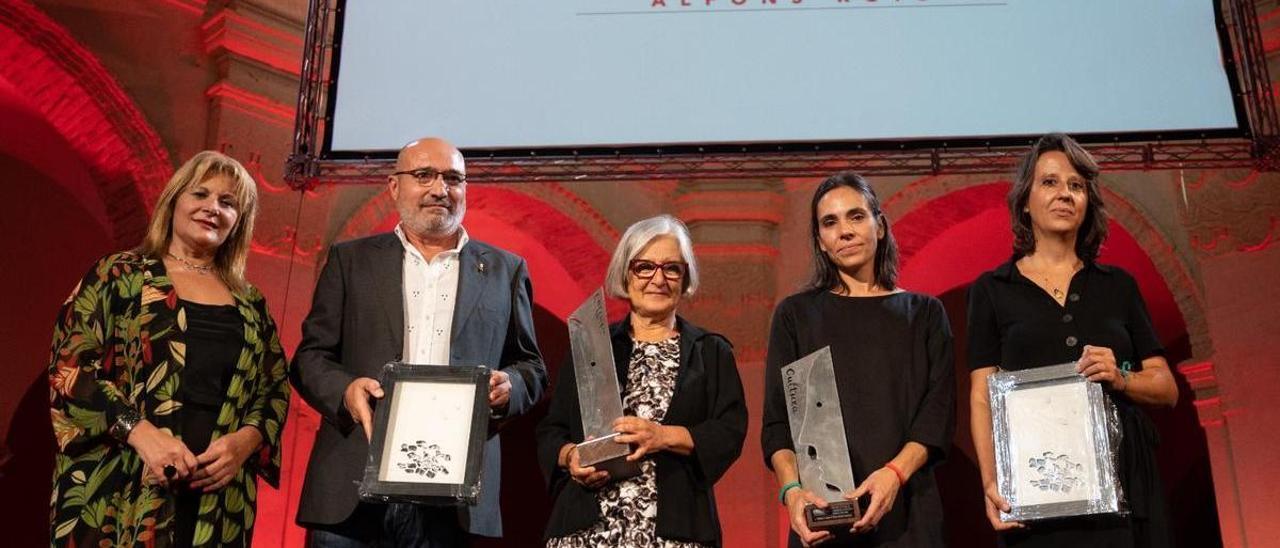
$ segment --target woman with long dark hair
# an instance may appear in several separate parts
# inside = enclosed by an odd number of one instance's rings
[[[862,176],[847,172],[834,175],[821,183],[811,199],[811,242],[814,274],[808,288],[781,301],[774,313],[767,356],[762,436],[763,455],[779,481],[779,500],[787,507],[791,526],[790,544],[808,546],[834,540],[839,546],[943,546],[942,507],[932,469],[950,446],[954,423],[954,382],[952,337],[943,305],[934,297],[902,290],[897,284],[897,247],[875,192]],[[866,500],[862,518],[849,530],[813,532],[808,529],[802,512],[806,503],[826,507],[826,503],[798,483],[797,455],[793,446],[780,373],[782,367],[828,345],[831,349],[847,442],[857,488],[843,496],[850,501]]]

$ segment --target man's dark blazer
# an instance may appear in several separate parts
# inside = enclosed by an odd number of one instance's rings
[[[362,428],[355,426],[342,401],[346,387],[358,377],[378,378],[382,365],[401,358],[404,338],[403,244],[392,232],[333,245],[316,286],[312,307],[302,326],[302,338],[291,368],[291,379],[300,396],[323,416],[313,447],[296,519],[301,526],[338,524],[351,516],[359,501],[357,489],[368,457],[368,445]],[[460,250],[459,277],[450,348],[450,365],[482,365],[508,372],[511,381],[510,404],[503,417],[515,417],[528,411],[541,397],[547,385],[546,371],[536,343],[532,318],[532,290],[524,259],[479,241],[471,240]],[[502,536],[499,500],[501,453],[497,429],[492,427],[484,451],[481,490],[477,504],[460,510],[460,522],[472,534]]]

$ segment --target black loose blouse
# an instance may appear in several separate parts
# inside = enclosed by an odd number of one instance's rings
[[[908,441],[918,442],[929,449],[929,461],[902,487],[892,507],[873,532],[823,545],[870,546],[942,546],[942,506],[932,468],[953,444],[955,398],[953,340],[943,303],[931,296],[908,292],[872,297],[843,297],[824,291],[806,291],[789,297],[778,304],[773,317],[767,359],[761,443],[766,466],[772,467],[772,455],[781,449],[794,450],[781,379],[781,368],[823,347],[831,346],[837,386],[855,480],[859,482],[897,455]],[[798,540],[792,532],[790,543],[797,546]]]
[[[971,285],[968,301],[968,360],[971,368],[998,367],[1004,370],[1020,370],[1080,360],[1085,345],[1111,348],[1118,366],[1134,372],[1142,370],[1142,360],[1164,353],[1135,280],[1129,273],[1117,267],[1088,262],[1071,280],[1065,304],[1060,305],[1048,293],[1018,271],[1015,257],[981,276]],[[1120,479],[1132,512],[1125,518],[1099,517],[1071,518],[1035,524],[1030,529],[1005,533],[1004,540],[1009,546],[1073,546],[1082,542],[1103,546],[1169,546],[1161,482],[1153,451],[1160,440],[1151,419],[1124,395],[1111,394],[1120,412],[1123,436],[1120,448]]]

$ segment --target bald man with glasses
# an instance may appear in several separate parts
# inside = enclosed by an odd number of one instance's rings
[[[492,537],[502,536],[499,494],[501,468],[498,429],[492,426],[485,447],[480,496],[476,505],[459,508],[362,502],[358,494],[372,435],[372,402],[385,396],[376,378],[382,365],[392,360],[418,364],[485,365],[491,368],[489,403],[496,425],[530,410],[546,389],[547,375],[535,338],[532,316],[531,285],[523,258],[471,238],[461,224],[466,210],[466,169],[462,154],[451,143],[434,137],[413,141],[401,149],[394,172],[388,175],[387,188],[401,219],[394,231],[333,245],[319,279],[292,368],[292,381],[302,398],[324,417],[312,450],[296,521],[308,530],[307,546],[329,548],[388,546],[465,547],[470,534]]]

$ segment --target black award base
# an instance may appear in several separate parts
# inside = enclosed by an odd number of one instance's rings
[[[843,527],[848,528],[860,518],[860,510],[856,503],[848,501],[837,501],[829,503],[828,507],[824,509],[811,504],[805,506],[806,525],[811,531],[815,531]]]
[[[577,445],[580,466],[585,467],[589,466],[609,472],[609,482],[632,477],[640,474],[640,461],[631,462],[626,460],[631,451],[630,445],[615,443],[614,438],[619,435],[615,433],[605,437],[589,440]]]

